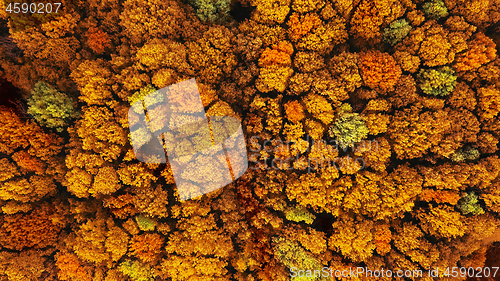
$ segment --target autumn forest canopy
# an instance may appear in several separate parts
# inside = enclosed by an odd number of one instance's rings
[[[467,280],[467,276],[446,276],[443,269],[437,278],[426,276],[428,268],[474,268],[499,266],[500,206],[500,0],[114,0],[62,1],[59,14],[45,15],[14,13],[9,7],[15,0],[0,1],[0,280],[149,281],[158,280],[187,281],[235,281],[336,280],[331,277],[292,277],[292,269],[307,271],[364,267],[371,269],[422,270],[425,278],[389,278],[385,280]],[[147,163],[138,161],[131,143],[131,128],[140,120],[128,116],[131,105],[156,91],[195,77],[206,116],[231,116],[241,122],[249,161],[248,171],[226,187],[181,201],[173,171],[176,163]],[[202,190],[201,166],[185,166],[181,176],[195,190]],[[174,147],[180,154],[203,145],[195,130],[186,130],[192,137]],[[188,104],[187,97],[181,94],[174,97],[179,106]],[[369,280],[364,275],[352,280]]]

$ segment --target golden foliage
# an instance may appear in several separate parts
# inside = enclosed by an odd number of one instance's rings
[[[61,152],[61,147],[62,139],[58,136],[54,134],[47,134],[35,122],[23,120],[16,114],[13,111],[0,106],[0,152],[8,154],[12,154],[18,149],[22,149],[26,151],[31,155],[45,161],[49,160]]]
[[[375,231],[373,222],[369,220],[365,220],[360,217],[349,217],[337,221],[333,224],[334,232],[330,237],[328,241],[328,247],[333,250],[340,251],[345,256],[354,262],[365,260],[371,257],[375,248],[374,233]]]
[[[304,97],[303,101],[305,105],[306,110],[314,117],[320,120],[323,124],[328,125],[333,121],[334,114],[333,109],[331,105],[327,100],[327,99],[322,96],[314,94],[309,94],[308,96]],[[322,126],[314,126],[317,128]]]
[[[305,174],[300,176],[292,175],[287,182],[286,189],[286,193],[289,199],[297,201],[301,206],[313,208],[315,210],[324,210],[338,217],[342,204],[342,200],[344,196],[344,192],[349,189],[352,185],[350,178],[344,177],[334,183],[333,181],[340,176],[335,168],[330,168],[323,172],[324,179],[314,174]],[[325,183],[325,182],[334,184],[328,189],[321,188]]]
[[[423,201],[429,202],[444,203],[448,203],[454,205],[456,205],[459,199],[460,199],[460,195],[454,191],[446,190],[423,189],[421,195],[420,193],[419,198]]]
[[[273,45],[272,49],[270,48],[265,49],[259,60],[259,64],[260,68],[259,77],[256,83],[257,89],[262,92],[268,92],[274,90],[282,92],[286,89],[288,80],[293,73],[293,69],[291,67],[291,56],[293,53],[293,46],[289,42],[283,41]]]
[[[412,261],[421,265],[422,267],[427,268],[436,261],[438,260],[440,254],[437,248],[430,243],[424,236],[424,234],[418,226],[413,224],[404,222],[405,223],[395,224],[396,233],[394,236],[394,246],[400,251],[409,257]]]
[[[116,122],[112,111],[105,107],[90,106],[86,108],[81,119],[77,123],[77,129],[76,131],[81,139],[82,139],[83,149],[93,151],[101,156],[105,160],[116,160],[124,151],[124,146],[127,141],[126,131]]]
[[[363,116],[367,126],[369,130],[371,135],[376,135],[387,132],[387,128],[390,120],[390,118],[388,115],[380,113],[376,114],[370,113],[364,116]]]
[[[289,38],[293,41],[298,50],[305,50],[314,51],[323,54],[327,53],[334,46],[345,42],[347,37],[347,33],[345,29],[345,23],[343,19],[337,17],[325,22],[315,13],[309,13],[302,15],[298,13],[293,13],[287,22]]]
[[[79,227],[75,232],[75,236],[71,237],[68,237],[66,242],[78,257],[84,261],[93,263],[97,265],[106,265],[110,268],[113,261],[118,261],[127,251],[129,237],[125,231],[115,225],[112,218],[104,219],[99,212],[95,219],[88,219],[83,223]]]
[[[482,117],[486,119],[490,119],[496,116],[500,111],[500,90],[495,87],[486,87],[478,89],[479,105],[481,109],[481,113]]]
[[[144,262],[153,262],[158,259],[161,253],[161,249],[164,242],[164,238],[160,235],[156,233],[145,233],[145,234],[134,236],[130,242],[130,249],[132,254]]]
[[[55,257],[56,261],[56,265],[59,270],[58,277],[62,280],[81,280],[83,281],[92,280],[92,267],[82,262],[75,254],[69,253],[64,254],[58,253]]]
[[[206,83],[214,83],[219,81],[224,77],[232,72],[237,63],[237,59],[234,53],[231,42],[231,38],[233,35],[230,30],[224,27],[212,27],[202,35],[204,36],[196,41],[187,43],[189,61],[191,65],[199,74],[199,81]]]
[[[351,34],[356,38],[360,38],[371,43],[378,43],[382,40],[381,27],[383,24],[387,24],[402,16],[405,12],[405,8],[399,0],[386,0],[380,1],[366,0],[362,0],[358,6],[357,6],[351,19]]]
[[[361,74],[366,85],[373,89],[384,91],[391,90],[398,80],[401,75],[401,69],[392,56],[387,53],[382,53],[378,51],[372,51],[374,52],[363,53],[359,59],[359,65]]]
[[[182,27],[186,20],[186,17],[182,7],[177,1],[152,1],[145,3],[134,0],[128,0],[123,3],[123,9],[120,15],[120,24],[124,29],[130,39],[135,43],[143,42],[151,38],[167,36],[171,37],[178,38],[181,32]]]
[[[425,66],[433,67],[448,64],[453,62],[456,54],[468,48],[466,42],[467,37],[458,33],[451,33],[432,20],[426,22],[421,26],[415,29],[400,43],[396,46],[412,55],[417,55]]]
[[[303,107],[298,101],[294,100],[289,102],[285,104],[285,113],[288,119],[294,123],[298,123],[300,121],[305,117]]]
[[[477,104],[476,94],[475,93],[467,84],[460,82],[459,82],[452,93],[451,94],[450,98],[448,99],[448,103],[452,106],[457,108],[459,107],[463,107],[471,111],[475,109]]]
[[[390,252],[391,248],[390,242],[392,241],[392,233],[390,229],[390,225],[386,224],[375,225],[375,231],[374,235],[375,245],[377,253],[381,255],[385,255]]]
[[[118,190],[121,186],[119,182],[118,176],[116,172],[113,168],[108,166],[109,167],[103,167],[99,169],[99,171],[95,177],[91,188],[89,189],[89,193],[94,195],[95,194],[110,194]]]
[[[48,176],[40,176],[34,175],[29,178],[29,181],[25,179],[13,180],[3,183],[0,189],[0,199],[5,200],[13,200],[23,202],[31,202],[39,200],[46,196],[50,195],[54,195],[56,190],[56,186],[52,178]]]
[[[415,73],[419,69],[420,63],[420,58],[417,56],[411,55],[410,53],[406,52],[396,51],[393,56],[397,62],[401,67],[403,71],[406,71],[411,73]]]
[[[389,143],[385,137],[379,137],[375,139],[368,141],[362,141],[355,151],[355,156],[362,156],[365,165],[377,171],[384,171],[389,163],[391,155],[391,147]]]
[[[450,128],[450,121],[447,117],[447,112],[443,111],[429,112],[422,112],[422,105],[418,104],[401,111],[397,111],[389,127],[388,132],[391,137],[395,142],[393,147],[399,159],[409,159],[422,157],[427,150],[438,144],[442,137],[444,132]]]
[[[181,219],[178,225],[179,230],[171,234],[165,249],[169,255],[161,261],[162,272],[175,280],[187,280],[190,278],[195,278],[201,280],[227,280],[227,259],[233,247],[230,237],[221,229],[217,229],[215,218],[213,214],[204,217],[197,215]]]
[[[290,10],[289,6],[291,1],[289,0],[253,0],[252,5],[256,7],[256,11],[253,13],[252,18],[256,21],[262,23],[271,25],[274,24],[280,24],[284,21]]]
[[[293,0],[291,8],[294,10],[300,13],[305,13],[320,9],[321,8],[325,5],[325,1],[321,0],[315,0],[311,1],[307,0]]]
[[[476,33],[472,41],[468,44],[469,46],[468,50],[457,57],[455,61],[454,66],[457,71],[464,71],[475,70],[484,64],[488,63],[496,58],[496,52],[495,43],[489,38],[482,33]]]
[[[422,230],[426,232],[439,238],[459,237],[463,235],[467,229],[463,222],[462,215],[454,210],[449,206],[445,205],[441,205],[437,207],[430,207],[430,212],[423,212],[418,214],[418,218],[420,219],[421,223]]]
[[[14,22],[9,20],[9,34],[0,38],[0,215],[0,280],[267,280],[290,280],[290,269],[320,269],[325,265],[341,270],[359,266],[408,270],[462,266],[485,267],[486,248],[500,239],[500,159],[498,155],[500,132],[500,61],[497,57],[499,0],[444,0],[444,4],[404,0],[243,0],[236,4],[229,1],[107,1],[67,2],[63,14],[30,29],[14,32]],[[138,124],[139,116],[128,115],[131,102],[169,85],[170,102],[189,113],[180,119],[188,123],[199,109],[192,108],[187,90],[174,84],[195,77],[206,116],[235,116],[243,125],[250,162],[259,161],[234,182],[209,194],[179,203],[173,170],[180,169],[198,196],[203,176],[219,177],[219,170],[200,164],[183,167],[177,163],[144,163],[137,160],[128,132]],[[40,127],[24,108],[26,96],[39,80],[47,81],[73,98],[79,114],[63,133]],[[351,147],[340,147],[325,131],[347,110],[362,118],[366,137]],[[443,96],[425,96],[435,86],[417,87],[417,73],[439,69],[444,65],[456,71],[456,84]],[[146,112],[146,122],[158,133],[166,119],[149,119],[169,104],[164,104]],[[401,34],[395,29],[395,46],[382,41],[384,33],[405,20],[409,23]],[[200,11],[220,17],[229,6],[233,11],[226,21],[203,22],[198,18]],[[191,137],[176,147],[186,151],[201,144]],[[232,169],[246,167],[246,163],[230,163]],[[9,83],[22,91],[14,93]],[[11,17],[1,10],[0,18]],[[431,18],[438,13],[443,16],[438,20]],[[432,5],[440,11],[428,11]],[[212,152],[202,151],[204,158]]]
[[[174,69],[180,73],[187,72],[189,73],[191,67],[187,61],[187,57],[188,51],[184,45],[175,41],[164,39],[163,40],[157,39],[153,39],[144,45],[137,51],[136,56],[140,64],[140,69],[159,69],[167,66],[170,69]]]
[[[36,280],[44,277],[45,276],[53,276],[50,271],[45,265],[48,261],[48,256],[51,251],[37,251],[32,249],[17,253],[4,251],[0,252],[0,275],[7,280],[19,281],[26,280]]]
[[[389,175],[383,173],[381,174],[371,173],[367,171],[362,171],[356,175],[356,182],[345,196],[343,206],[345,210],[351,210],[357,213],[370,216],[376,220],[380,220],[389,217],[394,218],[402,215],[406,212],[411,211],[416,197],[421,191],[423,180],[416,170],[404,166],[400,166]]]
[[[102,60],[90,61],[88,60],[81,63],[76,70],[72,72],[72,77],[79,87],[82,94],[79,98],[90,105],[95,104],[102,105],[112,97],[111,89],[107,83],[107,81],[111,75],[111,71],[107,68]]]

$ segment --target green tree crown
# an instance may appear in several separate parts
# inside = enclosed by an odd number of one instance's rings
[[[211,22],[220,21],[226,19],[229,13],[230,9],[230,0],[190,0],[191,5],[196,9],[195,13],[201,20],[206,21],[213,21]]]
[[[452,92],[455,87],[457,83],[457,77],[453,69],[449,67],[445,66],[438,69],[433,69],[421,70],[418,75],[419,86],[424,93],[429,95],[438,96],[445,96]]]
[[[402,20],[397,20],[392,22],[388,27],[384,29],[384,41],[391,44],[391,45],[395,45],[406,37],[411,30],[412,28],[410,24],[404,19],[400,19]]]
[[[471,147],[465,147],[456,151],[452,154],[450,155],[450,159],[455,162],[462,162],[468,160],[476,160],[479,158],[480,154],[479,150],[477,148]]]
[[[434,19],[438,19],[442,17],[444,17],[448,15],[448,10],[445,4],[442,0],[436,0],[428,2],[427,2],[423,5],[423,9],[425,13],[425,14]]]
[[[73,106],[73,100],[65,94],[58,91],[43,81],[39,81],[35,85],[28,100],[28,108],[27,113],[31,115],[40,125],[55,129],[59,132],[62,132],[64,127],[67,126],[70,120],[77,117],[78,113]]]
[[[285,215],[287,220],[298,222],[304,221],[304,222],[311,225],[316,217],[305,209],[306,208],[300,207],[294,207],[289,209],[285,210]]]
[[[461,211],[464,214],[469,214],[476,215],[483,214],[484,210],[480,206],[478,201],[479,197],[472,191],[472,192],[465,194],[459,201],[457,206]]]
[[[290,241],[283,237],[273,237],[273,251],[275,256],[277,260],[283,263],[286,267],[291,269],[293,268],[303,270],[309,270],[313,272],[315,270],[321,270],[322,266],[320,262],[313,256],[295,241]],[[327,279],[319,277],[313,278],[304,276],[300,277],[297,276],[290,279],[294,281],[313,280],[318,281]]]
[[[156,222],[156,221],[152,219],[141,214],[135,217],[137,223],[140,230],[145,231],[154,231],[155,228],[157,223]]]
[[[354,146],[355,143],[360,141],[368,136],[369,130],[363,118],[357,113],[352,113],[348,111],[350,107],[346,106],[342,106],[339,114],[340,116],[335,122],[329,129],[329,133],[330,137],[335,138],[341,147],[343,149]]]
[[[153,277],[153,271],[149,266],[138,261],[136,261],[126,260],[119,265],[119,269],[124,275],[129,276],[131,280],[136,281],[150,281],[154,280]]]

